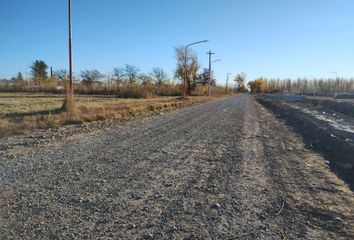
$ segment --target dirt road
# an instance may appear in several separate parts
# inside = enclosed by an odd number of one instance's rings
[[[240,95],[187,108],[163,115],[133,122],[127,126],[115,126],[69,137],[62,141],[54,140],[34,145],[3,147],[0,156],[0,238],[65,239],[274,239],[354,239],[354,195],[345,184],[330,171],[323,158],[307,149],[297,135],[288,129],[248,95]],[[6,140],[8,145],[10,141],[19,141],[19,137]]]

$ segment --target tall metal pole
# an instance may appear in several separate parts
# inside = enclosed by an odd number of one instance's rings
[[[209,52],[206,53],[209,55],[209,67],[208,74],[209,72],[208,76],[209,74],[208,79],[208,95],[210,98],[211,94],[211,56],[216,53],[212,53],[210,49]]]
[[[68,14],[69,20],[68,18],[69,30],[69,81],[67,85],[67,107],[72,108],[73,100],[73,80],[72,76],[73,72],[72,61],[72,25],[71,8],[72,4],[70,3],[73,1],[69,0],[68,1]]]

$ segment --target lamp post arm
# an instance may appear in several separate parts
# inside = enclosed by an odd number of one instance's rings
[[[203,41],[194,42],[187,45],[186,45],[185,49],[186,49],[191,46],[197,44],[201,43],[208,42],[208,40],[201,40]]]

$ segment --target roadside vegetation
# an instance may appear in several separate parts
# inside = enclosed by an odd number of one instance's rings
[[[115,67],[109,74],[104,74],[96,69],[86,69],[73,76],[75,94],[92,94],[113,95],[119,98],[148,98],[162,96],[182,96],[184,92],[184,82],[186,82],[186,95],[191,96],[197,96],[206,95],[206,91],[209,79],[209,69],[201,69],[197,56],[192,52],[181,52],[183,47],[176,49],[177,64],[175,74],[171,77],[161,68],[155,67],[149,72],[143,72],[136,66],[131,64]],[[54,70],[50,67],[42,60],[35,60],[30,67],[31,71],[29,77],[25,78],[20,71],[15,78],[0,80],[0,92],[30,92],[65,93],[69,74],[66,69],[62,69]],[[221,95],[224,91],[222,86],[217,86],[213,71],[211,71],[210,78],[211,85],[213,86],[213,95]],[[186,54],[187,62],[183,62],[181,58]]]
[[[127,99],[117,98],[113,96],[93,95],[77,95],[75,99],[76,102],[74,111],[68,112],[64,111],[61,106],[65,96],[61,94],[35,93],[0,93],[0,137],[27,132],[39,128],[48,128],[71,124],[79,124],[85,122],[90,122],[99,120],[123,120],[128,117],[150,114],[154,114],[205,101],[210,100],[210,98],[201,96],[197,96],[186,99],[179,97],[161,97],[146,99]]]
[[[213,97],[225,96],[224,86],[218,86],[213,72],[206,69],[202,69],[197,57],[192,51],[183,52],[184,46],[175,49],[177,62],[174,76],[170,77],[161,67],[153,67],[150,72],[143,72],[135,65],[127,64],[113,68],[110,73],[104,74],[96,69],[85,69],[73,75],[74,101],[73,109],[68,110],[65,106],[65,95],[69,79],[69,72],[65,69],[54,69],[42,60],[35,60],[30,66],[30,75],[24,77],[20,71],[15,78],[0,80],[0,137],[20,133],[39,128],[57,127],[63,125],[109,119],[122,119],[129,115],[139,115],[154,112],[158,112],[209,100]],[[206,97],[209,81],[213,87],[211,97]]]
[[[354,96],[354,79],[346,79],[342,78],[330,79],[312,79],[300,78],[296,80],[286,79],[273,79],[259,78],[255,80],[248,82],[248,86],[251,92],[254,93],[282,94],[312,95],[315,96],[335,96],[341,95]]]

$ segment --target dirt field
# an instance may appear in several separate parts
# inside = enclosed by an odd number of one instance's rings
[[[257,99],[259,102],[270,109],[281,119],[285,120],[285,122],[299,133],[302,137],[308,148],[317,151],[325,156],[332,170],[345,180],[350,185],[352,190],[354,190],[354,112],[354,100],[349,100],[325,98],[316,97],[306,98],[298,96],[273,97],[269,96]]]
[[[325,159],[305,146],[301,138],[248,95],[239,95],[182,109],[159,116],[135,119],[125,124],[110,122],[97,128],[96,123],[12,137],[0,139],[0,239],[30,238],[35,239],[253,239],[354,239],[354,195],[347,185],[330,170]]]

